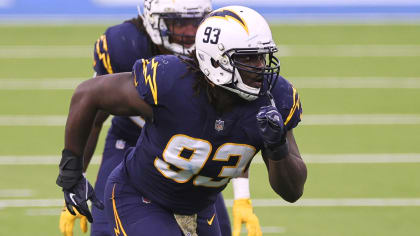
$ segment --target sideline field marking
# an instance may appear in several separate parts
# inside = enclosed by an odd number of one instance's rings
[[[420,45],[411,44],[413,45],[367,45],[350,44],[346,45],[282,45],[278,46],[279,52],[276,54],[281,57],[416,57],[420,56]],[[20,46],[14,45],[8,46],[0,46],[0,59],[23,59],[46,58],[92,58],[93,52],[93,46],[81,45],[64,45],[58,46],[36,45],[22,45]]]
[[[341,125],[416,125],[420,124],[420,114],[325,114],[319,115],[304,115],[300,124],[301,125],[314,125],[318,126]],[[64,126],[66,122],[67,116],[63,115],[0,115],[0,127],[3,126]],[[107,119],[105,123],[106,127],[110,125],[111,119]]]
[[[313,164],[321,163],[330,164],[353,163],[361,163],[359,164],[368,163],[420,163],[420,153],[409,153],[401,154],[403,153],[389,154],[368,154],[301,154],[306,163],[315,163]],[[16,156],[8,155],[0,156],[0,165],[58,165],[61,157],[58,155],[45,155],[23,156]],[[91,164],[98,165],[101,160],[101,156],[96,155],[91,159]],[[254,164],[263,164],[263,160],[258,153],[252,162]]]
[[[420,198],[303,198],[294,203],[289,203],[279,198],[277,199],[259,199],[253,198],[252,201],[254,207],[391,207],[420,206]],[[11,207],[15,208],[18,207],[63,207],[63,199],[59,199],[0,199],[0,208]],[[226,206],[232,207],[233,203],[233,199],[225,199]]]
[[[295,87],[299,89],[326,89],[349,88],[354,88],[361,89],[365,88],[392,89],[420,89],[420,77],[287,77],[288,80],[292,82]],[[0,90],[72,90],[76,88],[78,84],[91,78],[88,77],[84,78],[56,78],[38,79],[6,78],[0,79]]]

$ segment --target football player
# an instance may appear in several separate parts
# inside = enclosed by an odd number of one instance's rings
[[[140,58],[148,58],[161,54],[185,54],[193,48],[196,29],[205,14],[211,11],[211,0],[205,0],[194,1],[182,0],[175,1],[169,0],[153,1],[148,0],[144,1],[144,11],[142,16],[112,27],[108,28],[105,34],[98,39],[94,47],[94,67],[96,75],[100,75],[131,71],[136,60]],[[127,148],[135,145],[144,123],[143,119],[139,117],[113,117],[112,125],[108,133],[97,180],[95,184],[95,191],[101,200],[102,199],[105,183],[110,172],[120,163]],[[239,235],[242,221],[247,224],[249,235],[259,235],[261,231],[258,220],[252,210],[249,191],[249,183],[246,174],[233,180],[235,201],[233,209],[234,221],[234,235]],[[108,114],[100,111],[97,116],[84,152],[84,165],[85,171],[92,157],[103,122],[107,119]],[[65,207],[61,213],[59,225],[61,232],[67,236],[73,235],[73,228],[76,219],[80,218],[80,225],[83,232],[87,232],[87,221],[85,217],[77,213],[73,216]],[[91,235],[95,236],[102,235],[108,235],[106,215],[95,207],[92,211],[94,221],[91,228]],[[231,235],[231,226],[221,193],[216,202],[217,216],[224,235]]]
[[[112,74],[83,82],[74,92],[66,125],[65,142],[57,184],[62,187],[67,207],[71,210],[73,206],[91,221],[92,217],[86,202],[90,199],[95,207],[103,208],[102,202],[96,197],[92,187],[83,175],[83,154],[97,111],[102,110],[121,116],[142,116],[146,121],[135,147],[126,150],[123,161],[113,170],[106,184],[104,197],[106,214],[111,225],[109,232],[118,235],[221,235],[214,203],[231,178],[241,176],[247,171],[253,157],[260,150],[268,171],[270,185],[277,194],[287,201],[295,203],[302,195],[307,175],[306,166],[301,157],[292,131],[300,122],[302,111],[300,100],[295,88],[286,80],[279,75],[280,65],[274,54],[277,50],[267,23],[261,15],[247,7],[231,6],[216,10],[207,15],[198,28],[195,39],[196,49],[189,57],[165,55],[139,60],[134,64],[132,72]]]

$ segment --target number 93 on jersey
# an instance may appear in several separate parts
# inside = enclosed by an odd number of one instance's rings
[[[207,140],[190,137],[186,135],[179,134],[172,137],[167,144],[162,154],[163,160],[156,158],[153,164],[161,174],[167,178],[179,183],[185,183],[189,181],[193,178],[193,184],[197,186],[214,187],[220,187],[228,183],[229,179],[237,177],[243,173],[246,167],[256,152],[255,147],[245,144],[229,143],[225,143],[218,147],[213,156],[211,156],[213,146]],[[199,175],[200,171],[206,168],[206,164],[208,165],[209,160],[220,162],[222,167],[218,175],[213,177],[219,177],[217,181],[211,177]],[[228,165],[229,160],[234,157],[237,157],[237,161],[232,165]],[[177,170],[174,170],[171,165],[175,166]]]

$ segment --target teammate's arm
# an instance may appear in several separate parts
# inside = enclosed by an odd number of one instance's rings
[[[293,129],[286,132],[286,143],[288,150],[284,157],[272,157],[277,154],[272,152],[266,148],[262,150],[262,155],[268,170],[270,184],[274,191],[278,194],[285,200],[291,202],[297,201],[302,195],[307,176],[307,169],[305,164],[301,157],[298,147],[293,134]]]
[[[234,196],[234,201],[232,210],[233,220],[233,229],[232,236],[239,236],[241,232],[241,228],[243,223],[245,224],[249,235],[258,236],[262,235],[261,227],[259,223],[258,217],[254,214],[252,205],[250,197],[249,184],[249,169],[239,177],[232,179],[233,188]]]

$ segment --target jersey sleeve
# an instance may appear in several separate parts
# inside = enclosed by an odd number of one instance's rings
[[[160,56],[154,57],[150,59],[143,59],[137,60],[133,67],[133,71],[134,83],[140,97],[147,102],[152,105],[158,106],[167,104],[171,99],[169,95],[172,87],[173,87],[175,78],[177,78],[179,73],[177,67],[173,65],[175,63],[172,63],[174,56],[165,55],[167,56]]]
[[[287,109],[285,114],[287,114],[287,116],[283,117],[284,123],[288,131],[289,130],[295,128],[301,120],[303,112],[301,103],[299,95],[296,89],[297,88],[291,87],[292,91],[292,95],[291,97],[292,99],[290,103],[289,109]]]
[[[302,116],[302,112],[303,112],[299,94],[298,93],[296,88],[294,88],[292,84],[288,81],[281,77],[280,77],[274,89],[273,94],[274,98],[276,102],[276,105],[283,118],[284,124],[287,130],[291,130],[297,126],[301,120]]]
[[[114,73],[114,71],[111,64],[111,60],[109,51],[107,38],[105,34],[100,36],[98,40],[95,42],[94,49],[94,60],[93,67],[96,73],[100,74],[98,75],[110,74]]]

